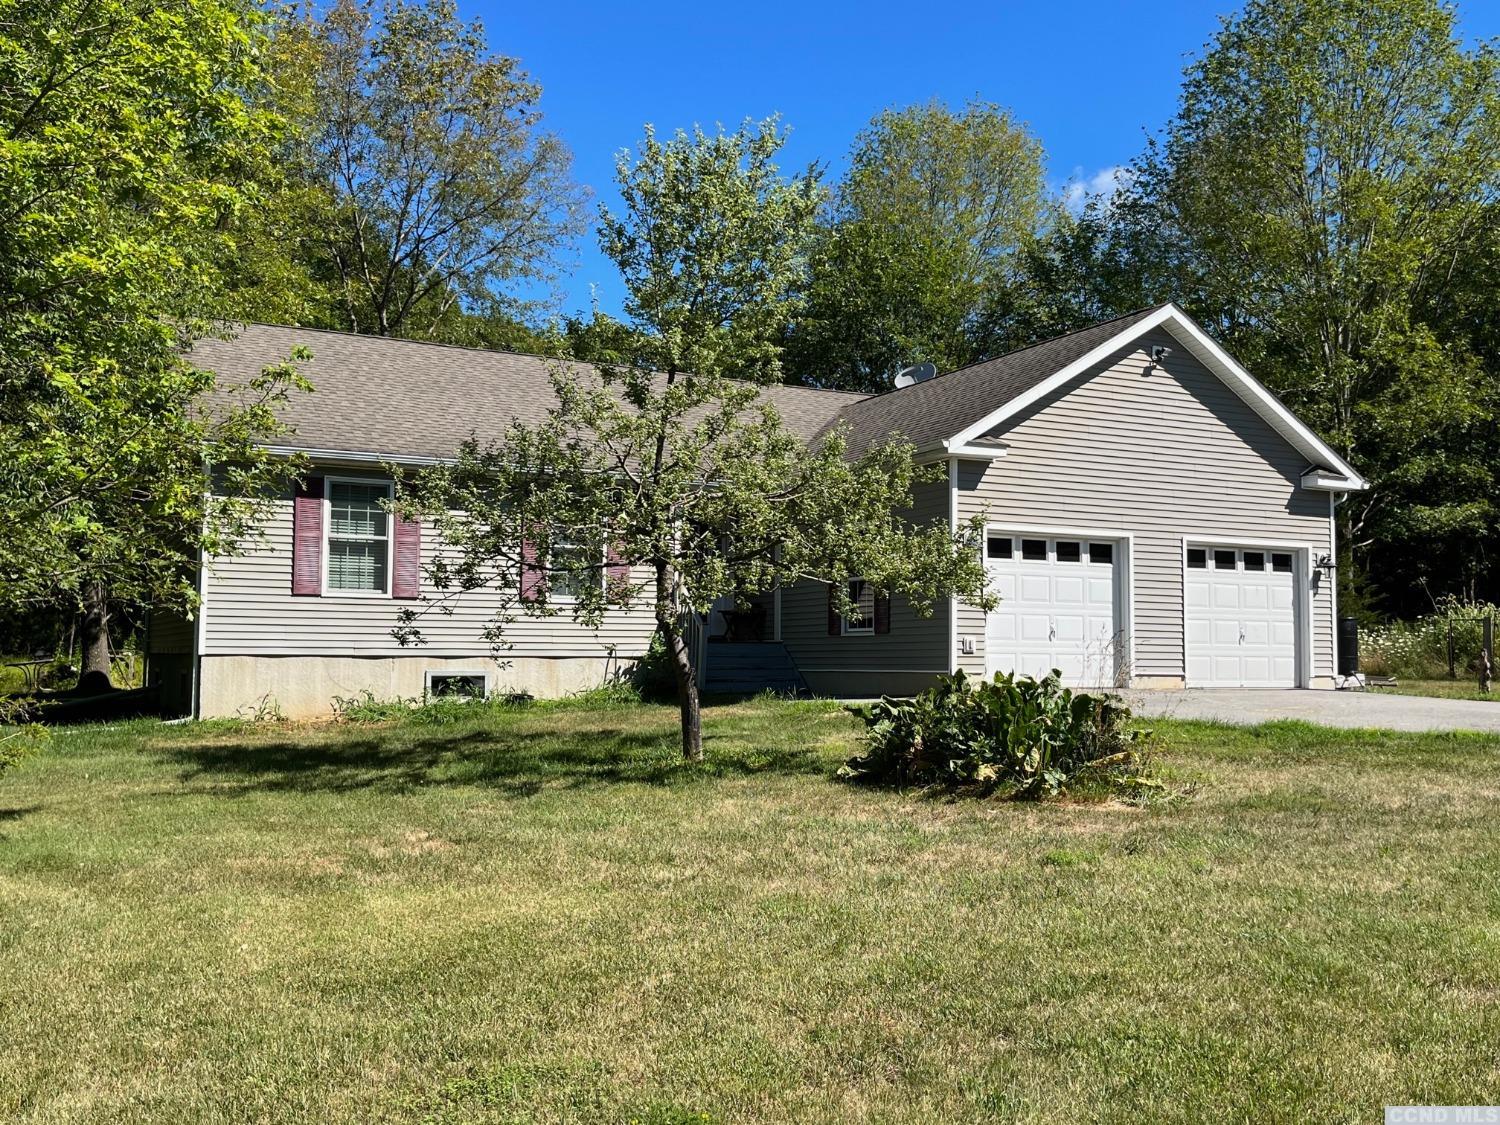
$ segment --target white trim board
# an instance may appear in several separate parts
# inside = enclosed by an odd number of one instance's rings
[[[1305,487],[1335,491],[1359,491],[1368,487],[1368,482],[1281,403],[1278,399],[1227,353],[1175,304],[1167,304],[1126,328],[1022,394],[1001,405],[948,440],[948,447],[964,447],[1051,395],[1134,340],[1159,327],[1167,331],[1316,467],[1303,477]]]

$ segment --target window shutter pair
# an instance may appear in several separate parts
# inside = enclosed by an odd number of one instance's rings
[[[310,475],[298,484],[293,503],[293,539],[292,594],[296,596],[318,596],[322,594],[323,570],[325,478]],[[420,596],[421,574],[421,524],[416,521],[394,518],[392,597],[398,599],[414,599]]]
[[[877,591],[874,598],[873,619],[873,630],[875,634],[889,634],[891,625],[890,606],[890,596]],[[843,619],[836,606],[835,584],[828,584],[827,632],[831,636],[843,635],[842,625]]]
[[[546,593],[545,569],[539,562],[536,544],[532,540],[523,538],[521,546],[521,564],[520,597],[523,602],[535,603],[545,601]],[[606,550],[605,577],[608,589],[629,582],[630,565],[622,559],[612,543]]]

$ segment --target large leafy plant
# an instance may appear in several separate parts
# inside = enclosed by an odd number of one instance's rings
[[[991,680],[973,680],[960,671],[911,700],[884,698],[867,712],[868,752],[849,761],[839,772],[847,780],[896,785],[940,785],[1029,797],[1054,796],[1082,784],[1137,792],[1160,787],[1148,777],[1147,733],[1132,727],[1130,708],[1116,695],[1075,692],[1063,686],[1056,671],[1041,679],[1000,673]]]

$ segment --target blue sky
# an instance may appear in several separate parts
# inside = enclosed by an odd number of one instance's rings
[[[574,153],[576,178],[593,189],[596,201],[613,202],[614,153],[636,142],[646,121],[661,131],[779,114],[794,130],[784,158],[788,169],[823,160],[836,180],[854,135],[882,108],[939,98],[957,106],[973,96],[1009,107],[1038,135],[1047,152],[1049,177],[1060,192],[1071,179],[1088,182],[1131,160],[1175,108],[1182,68],[1214,34],[1225,5],[1187,0],[1071,0],[1067,4],[1017,0],[993,0],[988,4],[909,3],[827,4],[766,0],[753,4],[501,4],[493,0],[459,0],[463,16],[482,18],[493,50],[518,57],[542,87],[546,125],[564,139]],[[622,289],[617,275],[589,233],[579,242],[563,285],[565,311],[586,310],[593,282],[605,311],[618,311]],[[1469,0],[1459,8],[1465,37],[1500,35],[1500,2]]]

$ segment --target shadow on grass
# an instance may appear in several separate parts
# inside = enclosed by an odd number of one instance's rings
[[[517,799],[533,796],[548,788],[568,789],[610,784],[685,785],[760,774],[828,774],[827,763],[807,748],[747,747],[738,737],[705,732],[705,762],[684,763],[674,729],[670,734],[602,726],[567,731],[492,729],[448,731],[398,726],[376,730],[350,731],[347,736],[330,738],[321,733],[304,742],[255,740],[167,745],[157,751],[183,768],[183,781],[209,784],[214,791],[230,795],[259,791],[345,792],[356,791],[403,791],[441,785],[494,787]]]

